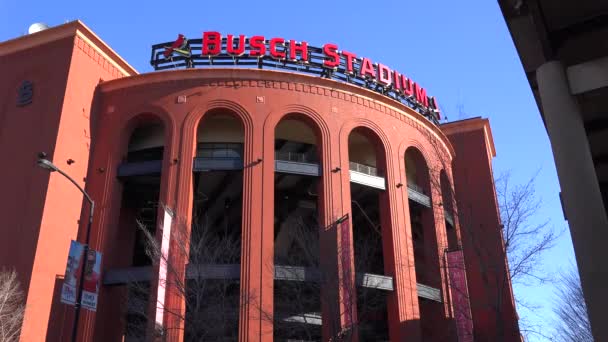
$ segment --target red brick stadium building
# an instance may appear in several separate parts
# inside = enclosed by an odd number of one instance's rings
[[[74,320],[74,308],[59,301],[70,240],[84,241],[89,208],[81,193],[57,172],[51,173],[35,165],[41,152],[87,191],[96,204],[89,247],[103,254],[101,282],[96,312],[82,310],[77,332],[80,341],[190,340],[286,341],[290,340],[491,341],[499,330],[507,342],[521,340],[502,242],[492,169],[495,153],[489,120],[478,118],[438,125],[437,102],[413,81],[389,68],[326,45],[321,50],[282,39],[241,38],[245,51],[210,33],[205,57],[196,52],[195,41],[162,44],[153,48],[152,63],[156,71],[141,75],[83,24],[77,21],[0,43],[0,154],[5,162],[0,172],[2,232],[0,266],[16,268],[26,295],[26,312],[21,341],[68,341]],[[146,255],[145,229],[153,235],[161,248],[158,258]],[[192,304],[195,284],[205,284],[199,305]],[[194,253],[194,240],[213,243]],[[132,283],[147,289],[143,297],[136,296]],[[326,67],[314,61],[325,53]],[[204,336],[194,331],[201,326],[208,326]],[[233,50],[229,55],[221,52],[228,46]],[[232,250],[221,242],[233,241]],[[320,74],[310,76],[316,65]]]

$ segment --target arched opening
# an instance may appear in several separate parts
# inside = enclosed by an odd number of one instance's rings
[[[242,210],[243,186],[243,160],[244,126],[235,114],[226,109],[215,109],[205,114],[197,128],[196,151],[193,166],[193,185],[192,221],[189,237],[181,247],[188,251],[188,268],[185,296],[186,305],[185,328],[185,341],[215,340],[220,341],[230,341],[238,339],[238,328],[239,306]]]
[[[429,341],[438,336],[444,336],[441,326],[443,309],[441,290],[442,288],[437,239],[435,227],[431,191],[431,183],[429,169],[423,156],[419,150],[412,147],[406,150],[405,157],[405,164],[412,235],[419,302],[420,314],[420,321],[423,339]]]
[[[442,197],[442,202],[444,211],[444,215],[446,230],[447,240],[448,244],[447,249],[451,251],[459,248],[458,239],[455,224],[455,214],[456,216],[455,208],[453,188],[452,188],[449,180],[444,169],[440,173],[440,178]]]
[[[274,341],[305,341],[322,340],[321,298],[321,283],[318,278],[320,265],[319,242],[319,203],[322,190],[320,180],[320,157],[319,144],[320,138],[307,118],[293,114],[281,120],[275,128],[274,234],[274,267],[275,271],[274,290]]]
[[[382,227],[387,224],[385,215],[380,215],[388,205],[388,197],[385,190],[385,153],[380,139],[368,129],[359,128],[352,131],[349,136],[348,143],[351,200],[352,226],[355,271],[357,282],[356,290],[357,322],[359,339],[363,341],[377,341],[389,339],[388,328],[388,319],[386,291],[381,287],[385,272],[382,233]]]
[[[119,229],[115,240],[118,259],[113,266],[119,268],[131,267],[135,274],[135,269],[152,266],[152,260],[147,253],[147,249],[154,245],[156,233],[158,228],[159,204],[159,199],[161,184],[161,172],[165,141],[165,130],[161,120],[154,118],[146,120],[142,119],[133,131],[129,140],[126,153],[118,169],[118,176],[123,186],[123,190],[119,221]],[[146,333],[150,287],[149,279],[135,282],[130,279],[123,279],[127,284],[127,293],[124,336],[125,340],[136,341],[144,341]]]

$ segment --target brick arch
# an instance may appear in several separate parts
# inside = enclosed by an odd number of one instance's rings
[[[163,175],[161,179],[161,191],[159,199],[162,203],[170,204],[174,186],[175,172],[171,166],[174,164],[174,157],[175,153],[178,149],[180,140],[177,131],[177,126],[172,115],[164,109],[160,107],[148,105],[139,107],[135,110],[131,111],[132,114],[125,117],[120,123],[119,130],[120,134],[119,143],[119,150],[124,154],[127,150],[128,144],[135,130],[143,124],[156,121],[161,123],[163,128],[163,159],[161,173]],[[115,153],[112,158],[116,159],[118,157]]]
[[[329,178],[331,166],[331,157],[330,130],[328,124],[322,115],[310,107],[298,104],[289,104],[278,108],[269,113],[264,122],[263,131],[263,147],[264,161],[269,162],[274,161],[274,144],[276,127],[283,119],[294,118],[303,121],[312,129],[316,136],[317,140],[317,150],[319,154],[320,162],[320,166],[322,170],[322,175],[321,179],[324,192],[328,192],[332,187],[332,177]],[[329,223],[329,215],[332,211],[332,205],[331,201],[323,201],[323,211],[328,214],[325,217],[325,223]],[[326,194],[327,200],[330,194]]]
[[[245,145],[249,145],[248,143],[251,139],[253,132],[253,119],[249,111],[240,104],[231,100],[221,99],[216,99],[208,102],[202,106],[198,106],[195,110],[188,114],[184,122],[182,131],[184,143],[191,141],[195,144],[196,132],[203,118],[211,112],[223,109],[227,110],[227,114],[232,116],[239,120],[243,128]],[[247,161],[247,151],[251,149],[245,149],[245,158]]]
[[[420,142],[420,140],[409,138],[405,138],[401,143],[399,147],[399,154],[403,159],[407,151],[412,148],[418,151],[421,155],[428,169],[429,168],[433,159],[431,155],[423,143]]]
[[[343,204],[343,209],[351,214],[349,168],[349,146],[348,142],[350,134],[356,130],[361,130],[367,135],[371,142],[376,144],[376,154],[377,166],[383,169],[386,182],[386,189],[380,202],[381,208],[382,243],[385,274],[393,277],[396,284],[396,290],[387,299],[388,321],[389,335],[391,340],[402,340],[406,335],[405,320],[408,315],[406,306],[411,300],[407,298],[411,294],[407,291],[410,287],[403,286],[409,279],[407,267],[402,264],[407,258],[407,251],[402,247],[405,243],[406,238],[399,229],[399,218],[398,190],[396,185],[395,162],[393,143],[380,125],[373,121],[362,118],[347,121],[340,129],[340,156],[342,168],[343,189],[342,196],[345,200]],[[351,222],[351,247],[353,242]]]
[[[269,265],[274,265],[274,192],[275,157],[274,151],[276,128],[282,120],[292,118],[299,120],[309,126],[316,136],[321,169],[322,194],[318,197],[323,199],[328,198],[331,190],[330,153],[331,149],[330,140],[330,130],[328,124],[320,113],[308,106],[296,104],[288,104],[273,109],[265,115],[262,126],[255,128],[261,138],[257,140],[263,146],[259,149],[262,153],[261,172],[261,183],[264,184],[260,196],[265,204],[262,209],[262,219],[259,245],[261,246],[262,254],[258,265],[262,267],[259,269],[260,279],[256,280],[261,288],[258,300],[261,304],[255,316],[268,315],[274,312],[274,275]],[[260,326],[252,329],[255,333],[256,338],[263,340],[271,339],[273,335],[273,322],[261,322]],[[324,222],[330,221],[331,201],[322,200],[319,210],[322,214]]]
[[[264,143],[266,143],[268,139],[274,140],[274,132],[278,124],[284,119],[293,118],[303,121],[314,131],[320,144],[319,147],[325,149],[329,139],[330,131],[328,125],[323,116],[311,108],[303,105],[295,104],[290,104],[276,109],[269,113],[264,122]],[[267,135],[272,131],[272,139]],[[326,152],[330,152],[328,148]],[[274,147],[274,142],[271,143]],[[325,153],[321,153],[322,156]]]
[[[340,131],[340,145],[348,147],[348,139],[354,130],[361,129],[368,132],[369,137],[375,140],[377,151],[384,153],[386,160],[386,168],[390,169],[392,165],[390,158],[392,154],[392,149],[390,141],[388,137],[381,127],[373,121],[366,119],[354,119],[343,124]]]
[[[171,159],[172,151],[176,149],[178,138],[176,132],[176,124],[172,116],[165,110],[161,107],[148,105],[129,109],[127,113],[117,114],[118,118],[116,128],[112,130],[113,132],[109,138],[112,142],[111,153],[108,153],[106,165],[115,168],[120,162],[127,150],[128,144],[135,129],[143,124],[155,121],[161,123],[163,130],[163,140],[164,144],[163,161],[163,169],[167,168],[165,163]]]
[[[176,124],[173,116],[160,106],[146,105],[128,109],[121,113],[117,113],[116,126],[111,128],[108,139],[112,140],[102,158],[96,162],[108,167],[105,177],[105,181],[116,178],[117,167],[127,152],[129,142],[136,129],[147,123],[160,123],[163,129],[163,157],[159,198],[159,202],[166,203],[173,190],[174,173],[171,167],[173,151],[177,149],[179,138],[176,133]],[[96,240],[101,248],[105,249],[108,243],[114,243],[106,237],[107,231],[98,228],[113,222],[117,222],[119,213],[111,210],[102,210],[93,223],[92,240]],[[115,203],[121,203],[123,195],[122,186],[115,186],[112,190],[103,192],[105,197],[97,200],[99,208],[110,207]],[[93,320],[99,322],[99,319],[108,318],[112,311],[104,311],[100,308],[98,316],[94,317],[85,314],[84,324],[90,327],[86,334],[93,333]],[[150,303],[155,302],[155,293],[150,293]],[[159,211],[156,215],[161,223]],[[153,311],[150,305],[149,312]],[[103,329],[101,324],[99,328]]]
[[[225,99],[215,99],[210,101],[199,104],[185,116],[181,126],[181,137],[179,149],[179,166],[175,173],[177,179],[175,183],[174,204],[176,216],[187,227],[191,227],[192,183],[192,161],[196,151],[196,136],[199,125],[205,116],[211,112],[221,109],[227,110],[227,114],[231,115],[237,119],[243,127],[244,137],[244,159],[245,165],[253,159],[253,150],[252,146],[254,126],[250,112],[239,103]],[[166,299],[166,305],[172,306],[180,312],[185,313],[184,301],[176,294],[168,293]],[[252,181],[245,168],[243,177],[245,190],[248,186],[248,182]],[[180,336],[179,328],[170,332],[168,337],[178,340]],[[243,217],[247,216],[246,212],[250,209],[250,203],[243,202]],[[167,324],[175,326],[182,323],[174,318],[170,318]],[[176,265],[180,261],[174,261]],[[177,275],[169,275],[173,278]],[[249,224],[244,221],[244,225]]]
[[[117,122],[118,131],[130,137],[133,132],[140,124],[156,120],[160,121],[163,125],[165,136],[165,141],[170,140],[176,136],[175,131],[177,125],[173,116],[162,107],[151,105],[145,105],[129,109],[127,114],[119,116],[118,123]]]
[[[178,191],[176,198],[178,205],[178,215],[185,217],[190,216],[187,212],[182,210],[189,206],[188,202],[189,192],[183,190],[187,189],[191,181],[192,165],[191,161],[195,154],[196,150],[196,135],[200,123],[207,114],[215,110],[222,109],[227,109],[229,114],[233,116],[239,120],[243,127],[244,133],[244,159],[245,165],[253,159],[253,150],[252,146],[254,125],[250,112],[237,102],[223,99],[217,99],[202,104],[198,106],[187,115],[183,122],[181,132],[181,144],[179,153],[181,161],[177,187]]]

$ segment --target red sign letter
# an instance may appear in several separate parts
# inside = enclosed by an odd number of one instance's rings
[[[378,79],[379,83],[384,85],[387,86],[391,84],[391,70],[386,66],[382,64],[378,63]]]
[[[346,68],[346,72],[351,74],[354,72],[353,67],[353,59],[357,57],[356,56],[354,53],[352,53],[345,51],[341,51],[342,55],[346,57],[347,66]]]
[[[420,103],[426,107],[428,107],[428,99],[426,94],[426,90],[419,86],[418,84],[414,83],[415,93],[416,100]]]
[[[413,96],[414,92],[414,84],[411,79],[409,79],[404,75],[402,75],[402,81],[403,91],[406,96]]]
[[[394,83],[393,89],[398,93],[402,93],[401,80],[401,76],[396,70],[394,71],[393,72],[393,85]]]
[[[227,34],[227,53],[232,55],[236,55],[239,56],[243,54],[245,50],[245,36],[243,35],[239,35],[239,39],[238,46],[235,50],[233,40],[233,35],[229,34],[228,36]]]
[[[308,61],[308,55],[307,42],[302,41],[300,45],[296,45],[296,41],[292,40],[290,40],[290,48],[289,55],[291,60],[295,61],[297,52],[299,52],[301,57],[300,60],[304,61]]]
[[[249,39],[250,50],[249,55],[253,57],[261,56],[265,55],[266,51],[265,41],[263,36],[254,36]]]
[[[270,46],[269,48],[270,54],[273,58],[278,59],[284,59],[285,57],[285,51],[281,52],[276,50],[276,45],[280,45],[284,46],[284,39],[282,38],[272,38],[270,41]]]
[[[203,36],[202,51],[202,56],[213,55],[219,55],[221,48],[221,36],[219,32],[212,31],[214,32],[204,32]]]
[[[323,47],[323,51],[326,57],[323,63],[325,67],[331,68],[335,68],[339,66],[340,62],[340,58],[337,52],[337,45],[333,44],[325,44]]]
[[[376,78],[376,74],[373,66],[370,60],[366,58],[363,58],[360,71],[360,75],[363,77],[369,76],[369,77],[374,79]]]

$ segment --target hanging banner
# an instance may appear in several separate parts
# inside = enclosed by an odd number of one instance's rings
[[[339,257],[342,269],[341,282],[344,310],[345,314],[344,318],[346,327],[350,327],[353,323],[353,317],[355,313],[355,308],[354,303],[355,299],[352,294],[354,287],[352,282],[354,274],[351,272],[352,266],[351,251],[350,247],[351,243],[350,224],[348,215],[346,215],[337,220],[337,226],[340,236],[340,240]]]
[[[162,227],[162,231],[161,254],[159,264],[159,269],[157,295],[157,304],[155,320],[156,326],[158,328],[163,326],[164,309],[166,289],[168,264],[167,263],[169,256],[169,249],[171,238],[171,230],[173,214],[169,208],[165,208],[165,210]]]
[[[69,305],[73,305],[76,303],[78,278],[84,247],[83,245],[76,241],[72,240],[71,243],[67,261],[66,270],[60,298],[61,302]]]
[[[96,311],[101,269],[101,260],[102,256],[101,253],[94,250],[88,250],[85,263],[83,289],[81,306],[91,311]]]
[[[464,259],[462,250],[451,251],[446,253],[452,297],[454,309],[455,320],[458,337],[458,342],[473,342],[473,324],[469,298]]]

